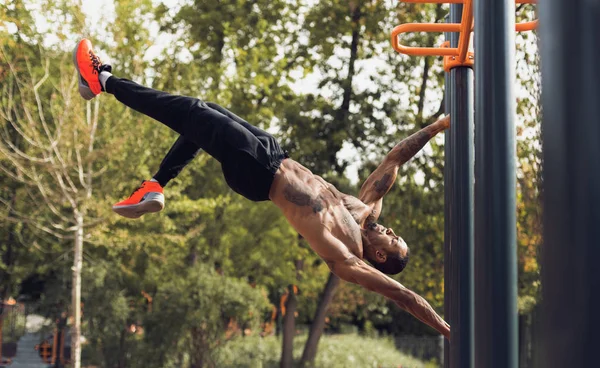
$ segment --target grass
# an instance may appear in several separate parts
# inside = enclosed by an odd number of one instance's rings
[[[323,336],[319,344],[319,348],[314,367],[319,368],[335,368],[339,367],[374,368],[433,368],[438,366],[433,362],[424,362],[414,357],[399,352],[395,347],[391,339],[365,337],[354,334]],[[273,336],[262,338],[253,336],[232,340],[219,350],[215,357],[217,366],[236,368],[273,368],[278,367],[281,353],[281,339]],[[299,362],[307,335],[298,335],[294,340],[294,361]]]

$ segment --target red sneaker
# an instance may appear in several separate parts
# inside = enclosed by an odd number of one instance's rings
[[[134,191],[129,198],[112,206],[113,211],[122,216],[129,218],[138,218],[147,213],[158,212],[164,208],[164,200],[163,189],[158,182],[150,181],[143,181],[140,187]]]
[[[111,69],[110,65],[102,64],[101,60],[93,51],[91,42],[87,39],[82,39],[75,48],[73,52],[73,61],[78,72],[79,76],[79,91],[81,96],[86,100],[90,100],[102,92],[102,87],[98,78],[101,71],[104,70],[110,71]]]

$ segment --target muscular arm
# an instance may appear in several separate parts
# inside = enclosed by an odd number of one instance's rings
[[[437,314],[426,300],[394,280],[375,269],[356,257],[352,257],[343,262],[328,263],[332,272],[341,278],[347,281],[358,284],[371,291],[377,292],[392,300],[401,308],[410,313],[418,319],[435,329],[442,334],[448,339],[450,339],[450,326]]]
[[[431,138],[449,127],[450,121],[449,116],[426,127],[403,140],[390,151],[379,166],[369,177],[364,183],[359,194],[359,198],[367,205],[374,204],[380,207],[380,201],[383,197],[391,188],[396,179],[399,167],[410,159],[424,147]],[[378,217],[378,211],[375,215]]]

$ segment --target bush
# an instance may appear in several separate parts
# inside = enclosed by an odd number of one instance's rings
[[[383,338],[368,338],[353,334],[323,336],[320,341],[318,353],[314,367],[321,368],[352,367],[363,368],[393,367],[414,368],[432,368],[437,366],[433,363],[426,363],[398,351],[395,347],[391,339]],[[278,368],[281,351],[281,340],[273,336],[262,338],[255,336],[233,339],[224,347],[217,349],[214,355],[216,367],[244,368]],[[307,335],[300,335],[294,339],[294,357],[297,362],[301,355]]]
[[[148,348],[148,355],[152,360],[148,366],[179,366],[188,361],[198,366],[222,366],[214,363],[213,353],[215,349],[225,347],[232,336],[243,334],[245,330],[258,335],[260,318],[268,310],[269,304],[265,293],[252,287],[245,281],[220,275],[205,265],[198,265],[191,270],[162,285],[154,299],[153,311],[145,323],[146,332],[144,340]]]
[[[9,310],[5,312],[2,335],[4,343],[16,342],[24,335],[25,331],[26,322],[26,318],[24,314],[18,311],[14,310]]]

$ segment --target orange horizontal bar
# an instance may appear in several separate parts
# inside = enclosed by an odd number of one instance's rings
[[[407,23],[398,26],[393,29],[392,33],[397,35],[401,33],[416,32],[437,32],[441,33],[448,32],[461,32],[461,23]]]
[[[400,44],[398,36],[403,33],[416,32],[437,32],[441,33],[446,32],[461,32],[461,24],[455,23],[410,23],[400,25],[394,28],[391,34],[392,47],[398,52],[409,55],[418,56],[458,56],[458,49],[454,48],[421,47],[408,47]]]
[[[402,2],[407,3],[433,4],[458,4],[465,3],[465,0],[402,0]],[[516,5],[517,4],[537,4],[538,0],[515,0]]]
[[[537,29],[539,21],[538,20],[534,20],[536,21],[533,21],[521,23],[516,24],[516,31],[520,32],[527,31],[531,31]]]
[[[456,4],[460,4],[465,2],[465,0],[402,0],[402,2],[409,3],[415,3],[430,4],[434,3],[439,4],[451,3]],[[516,0],[519,1],[535,1],[533,0]]]
[[[458,56],[458,48],[450,48],[428,47],[411,47],[400,45],[399,44],[399,48],[395,49],[400,53],[412,56]]]

